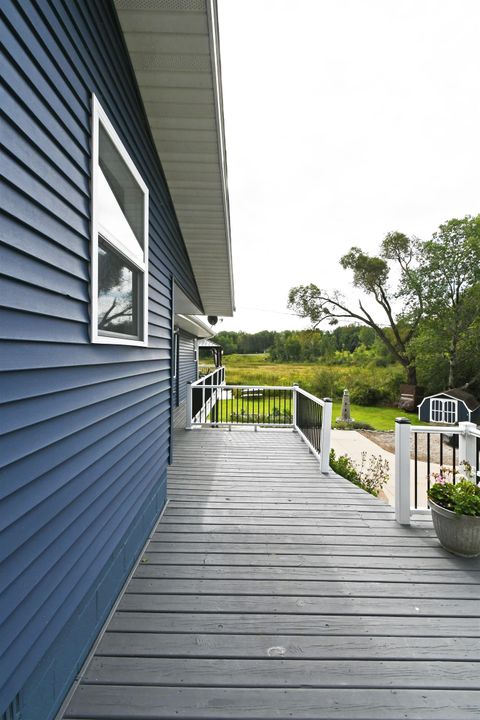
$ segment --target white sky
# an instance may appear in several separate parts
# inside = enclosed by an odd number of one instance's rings
[[[387,232],[397,230],[427,239],[444,220],[480,212],[480,0],[245,0],[219,0],[221,50],[237,313],[216,326],[216,331],[304,328],[309,324],[289,315],[286,306],[289,287],[312,282],[324,288],[341,288],[351,294],[350,274],[339,267],[339,258],[354,244],[373,254]]]

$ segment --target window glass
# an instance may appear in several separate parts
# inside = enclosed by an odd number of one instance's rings
[[[138,288],[139,272],[134,269],[125,259],[105,242],[100,239],[98,246],[98,329],[100,333],[119,333],[135,337],[139,335]]]
[[[144,194],[103,126],[100,123],[99,134],[99,166],[114,196],[140,247],[143,248],[144,240]]]
[[[450,400],[446,400],[444,408],[444,422],[451,423],[456,422],[456,409],[455,402]]]
[[[435,422],[442,422],[442,413],[441,400],[437,399],[431,399],[431,420]]]

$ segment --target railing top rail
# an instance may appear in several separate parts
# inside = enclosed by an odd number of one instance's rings
[[[323,407],[326,403],[326,399],[321,399],[306,391],[300,387],[296,385],[296,391],[311,400],[315,402]]]
[[[192,386],[200,385],[204,383],[207,378],[213,377],[213,376],[224,368],[224,366],[220,366],[217,368],[215,368],[215,370],[199,379],[191,383]]]
[[[280,391],[289,390],[293,390],[292,386],[281,386],[277,385],[273,386],[255,385],[235,385],[223,384],[221,385],[208,385],[208,388],[214,389],[231,390],[241,389],[248,390],[282,390]],[[194,383],[192,383],[192,387],[198,384],[198,380]]]
[[[452,435],[463,435],[466,433],[480,438],[480,428],[465,428],[457,426],[453,426],[449,427],[445,426],[427,426],[411,425],[411,432],[418,433],[436,433]]]
[[[452,435],[460,435],[464,434],[463,429],[456,426],[449,427],[443,426],[431,426],[411,425],[411,432],[421,434],[436,433]]]

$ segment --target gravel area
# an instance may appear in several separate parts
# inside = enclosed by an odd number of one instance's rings
[[[388,452],[395,453],[394,432],[361,430],[358,432]],[[436,433],[430,435],[430,460],[436,463],[440,463],[440,434]],[[427,461],[427,434],[417,434],[418,452],[418,460]],[[447,439],[444,435],[443,442],[443,464],[451,465],[453,460],[453,454],[452,447],[448,444]],[[412,433],[411,440],[411,457],[413,460],[414,454],[414,436]]]

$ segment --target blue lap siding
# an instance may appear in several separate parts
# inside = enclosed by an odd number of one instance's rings
[[[3,0],[0,7],[3,86],[1,100],[2,175],[0,232],[2,316],[0,463],[0,585],[1,712],[21,710],[23,720],[52,718],[98,632],[165,502],[170,438],[172,276],[194,304],[202,305],[142,105],[113,6],[109,1],[43,0],[15,2]],[[150,190],[149,263],[149,348],[90,344],[89,336],[90,184],[91,93],[95,93]]]

